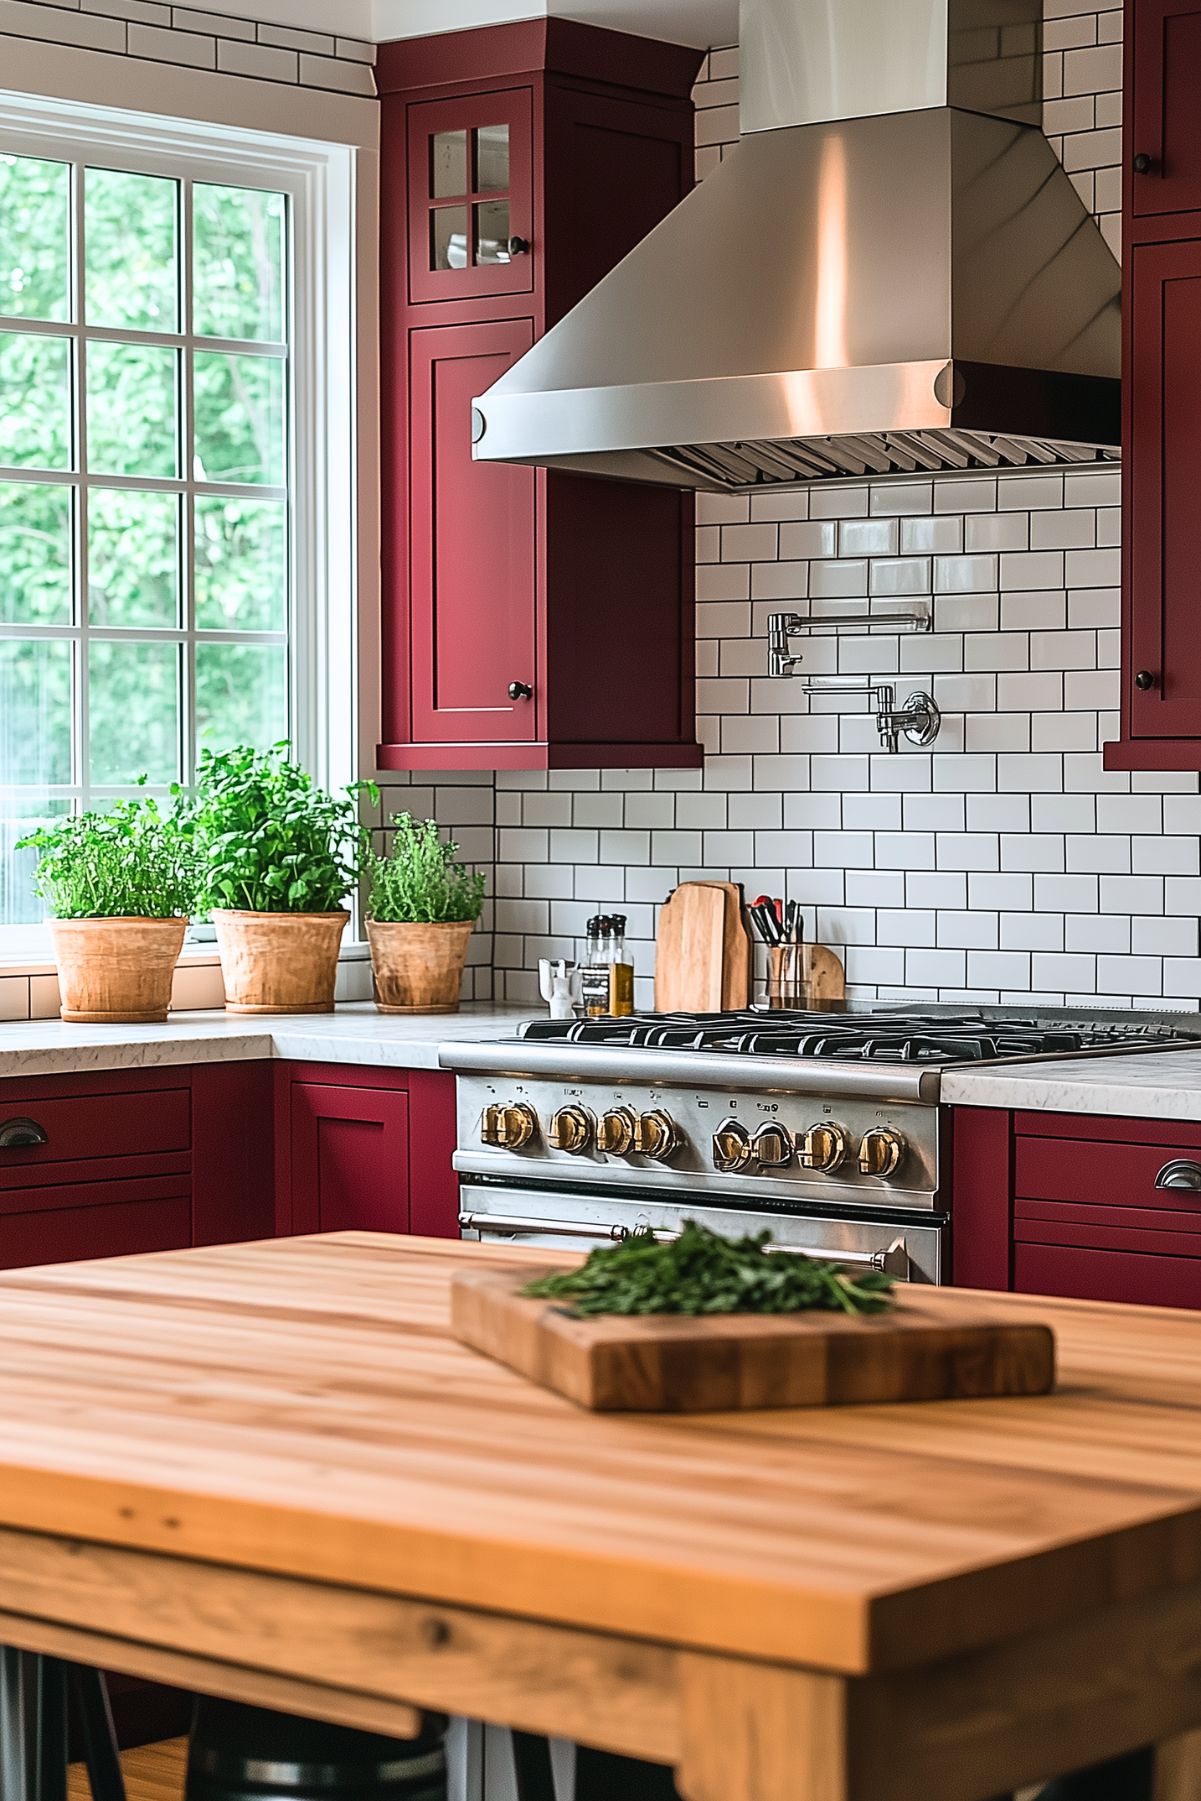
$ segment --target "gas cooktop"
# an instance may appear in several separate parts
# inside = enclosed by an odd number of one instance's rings
[[[803,1057],[850,1063],[913,1063],[939,1066],[1014,1057],[1036,1057],[1095,1051],[1158,1047],[1191,1042],[1201,1036],[1201,1026],[1188,1015],[1173,1023],[1156,1016],[1148,1019],[996,1010],[931,1009],[834,1013],[754,1010],[709,1014],[648,1014],[568,1020],[534,1020],[521,1029],[522,1038],[558,1044],[707,1052],[731,1056]]]

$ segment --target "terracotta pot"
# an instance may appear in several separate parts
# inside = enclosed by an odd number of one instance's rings
[[[74,1023],[152,1023],[166,1021],[170,1007],[173,975],[183,944],[187,920],[119,917],[115,918],[51,920],[50,926],[59,976],[61,1018]]]
[[[342,935],[350,915],[344,911],[315,914],[293,914],[214,909],[213,914],[228,1012],[239,1014],[301,1014],[333,1011],[338,957]]]
[[[379,1012],[390,1014],[436,1014],[458,1012],[462,977],[474,922],[422,923],[377,922],[369,920],[367,925]]]

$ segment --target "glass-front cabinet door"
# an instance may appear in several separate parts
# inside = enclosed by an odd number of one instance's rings
[[[533,285],[533,249],[532,90],[527,88],[415,105],[409,109],[409,224],[410,298],[415,303],[530,292]]]

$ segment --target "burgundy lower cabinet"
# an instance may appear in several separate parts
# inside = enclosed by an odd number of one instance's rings
[[[275,1066],[276,1230],[279,1235],[356,1229],[458,1238],[458,1182],[451,1167],[455,1141],[454,1077],[437,1071],[407,1071],[350,1066],[282,1063]]]
[[[1162,1185],[1173,1175],[1201,1182],[1201,1126],[1184,1123],[964,1108],[954,1115],[953,1278],[956,1284],[1109,1301],[1201,1308],[1201,1194],[1192,1188]]]

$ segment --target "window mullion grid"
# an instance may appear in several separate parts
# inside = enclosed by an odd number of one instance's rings
[[[181,286],[181,322],[185,346],[180,350],[182,395],[181,415],[180,472],[186,482],[181,507],[180,620],[184,633],[180,677],[182,684],[180,716],[181,742],[181,778],[190,787],[197,762],[196,689],[195,531],[195,402],[194,365],[193,224],[194,198],[192,177],[184,177],[181,183],[181,224],[178,262]]]
[[[79,809],[85,812],[90,804],[90,713],[88,657],[89,525],[87,409],[85,167],[79,159],[72,162],[71,196],[72,274],[72,314],[75,324],[74,387],[75,467],[78,479],[75,491],[75,586],[74,599],[76,632],[73,701],[73,779],[79,795]]]

